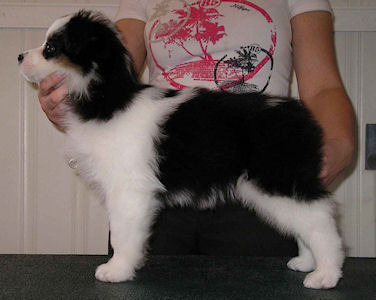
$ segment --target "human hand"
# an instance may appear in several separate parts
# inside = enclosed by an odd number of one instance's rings
[[[43,110],[48,118],[59,130],[64,131],[64,126],[63,122],[65,114],[64,103],[63,103],[67,96],[68,92],[67,88],[63,81],[65,77],[62,75],[55,73],[53,73],[41,81],[39,87],[39,91],[38,96],[42,110]]]
[[[353,155],[353,144],[343,141],[339,139],[330,139],[325,141],[324,145],[322,149],[323,153],[323,164],[320,176],[324,185],[327,187],[341,172],[344,169],[351,163]]]

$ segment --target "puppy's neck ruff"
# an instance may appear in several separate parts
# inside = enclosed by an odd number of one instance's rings
[[[111,119],[115,112],[126,108],[130,102],[133,96],[144,88],[137,80],[135,76],[128,70],[127,66],[124,62],[127,54],[124,53],[123,57],[117,57],[114,55],[110,58],[112,66],[107,65],[108,62],[100,62],[87,77],[91,77],[85,88],[83,94],[79,89],[78,93],[74,88],[71,91],[69,104],[73,110],[81,120],[86,121],[92,120],[105,121]],[[81,80],[85,80],[84,76]]]

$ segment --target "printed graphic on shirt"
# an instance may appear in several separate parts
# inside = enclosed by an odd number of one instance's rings
[[[274,64],[273,57],[271,53],[257,44],[241,47],[241,50],[235,50],[236,56],[226,59],[227,55],[224,56],[218,61],[214,70],[214,80],[217,86],[222,90],[226,90],[230,89],[236,92],[247,92],[251,91],[264,92],[269,84]],[[253,76],[259,72],[265,65],[261,63],[259,58],[260,54],[267,59],[264,61],[270,61],[270,67],[267,78],[265,76],[266,83],[260,86],[252,83]],[[224,74],[228,76],[220,76]],[[217,72],[219,68],[220,72]],[[268,55],[265,57],[264,54]]]
[[[152,25],[148,33],[150,54],[156,67],[160,70],[163,77],[174,87],[180,89],[190,86],[204,86],[209,88],[236,91],[264,91],[268,85],[273,72],[273,56],[277,42],[275,25],[272,19],[265,10],[250,1],[244,0],[174,0],[163,0],[157,4],[150,19]],[[235,36],[238,24],[237,19],[244,20],[254,18],[260,28],[261,36],[246,36],[248,28],[239,28],[239,34]],[[158,55],[153,54],[158,51]]]

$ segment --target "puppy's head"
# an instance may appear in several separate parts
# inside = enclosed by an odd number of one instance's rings
[[[124,56],[125,50],[113,25],[105,18],[100,14],[87,11],[81,11],[72,15],[63,17],[55,21],[47,31],[45,41],[40,47],[26,51],[18,56],[18,61],[22,75],[30,82],[38,83],[47,76],[53,72],[57,72],[65,75],[68,81],[68,85],[72,92],[83,92],[91,80],[101,80],[100,75],[97,71],[99,65],[115,63],[109,58],[114,53],[120,53]]]

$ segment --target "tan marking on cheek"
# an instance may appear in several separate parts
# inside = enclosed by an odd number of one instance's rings
[[[81,68],[78,66],[72,63],[65,55],[62,55],[55,59],[56,63],[64,69],[72,70],[77,73],[81,74],[83,73]]]

